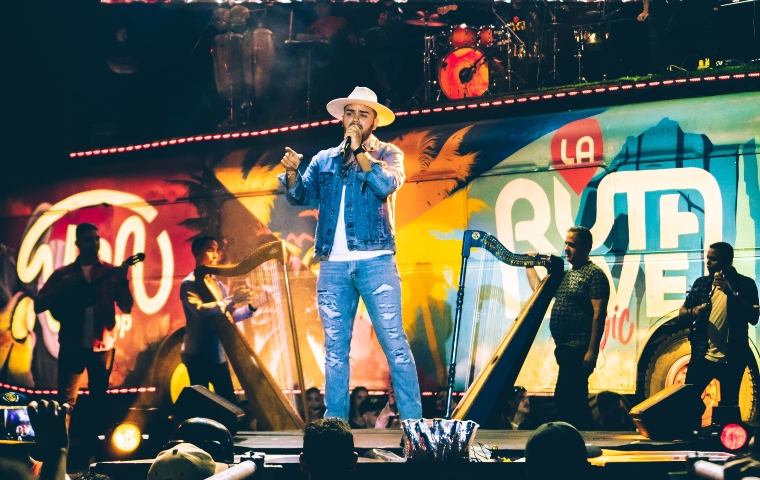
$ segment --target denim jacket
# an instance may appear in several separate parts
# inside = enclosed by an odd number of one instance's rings
[[[345,216],[346,237],[349,250],[369,251],[376,250],[396,250],[394,221],[395,213],[395,193],[404,183],[403,152],[393,144],[381,142],[373,135],[362,144],[372,160],[371,170],[363,173],[353,156],[350,163],[340,171],[343,162],[340,146],[320,151],[310,162],[302,176],[299,170],[293,189],[288,189],[286,174],[279,174],[279,180],[285,187],[288,201],[295,205],[307,205],[318,199],[319,204],[315,243],[315,255],[322,260],[328,259],[333,245],[341,201],[342,187],[346,186],[344,218]]]

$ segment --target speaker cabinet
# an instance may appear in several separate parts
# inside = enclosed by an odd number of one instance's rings
[[[653,440],[665,440],[686,439],[692,437],[695,431],[699,431],[701,424],[701,414],[704,410],[704,404],[694,386],[689,384],[671,385],[630,409],[630,415],[641,434]]]
[[[241,408],[203,386],[195,385],[184,387],[174,405],[173,412],[176,420],[180,422],[189,418],[198,417],[208,418],[219,422],[225,426],[233,436],[237,431],[238,423],[245,419],[245,413]]]

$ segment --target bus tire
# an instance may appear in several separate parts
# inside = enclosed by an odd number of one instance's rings
[[[167,407],[173,404],[182,388],[189,384],[189,380],[184,380],[182,371],[186,378],[186,371],[181,359],[181,350],[184,339],[184,326],[173,333],[163,341],[156,354],[151,373],[152,385],[156,387],[157,394],[159,403],[161,407]]]
[[[684,329],[673,333],[658,345],[647,365],[644,380],[644,389],[645,399],[672,385],[684,383],[691,352],[688,340],[688,330]],[[760,376],[756,362],[752,361],[745,371],[740,389],[739,402],[743,420],[755,420],[757,416],[758,383]],[[719,384],[715,380],[703,391],[703,398],[707,406],[703,420],[703,425],[710,422],[712,405],[716,403],[715,398]]]

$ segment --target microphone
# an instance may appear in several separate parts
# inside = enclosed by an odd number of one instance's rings
[[[341,153],[343,157],[346,157],[350,150],[351,144],[351,138],[350,136],[346,136],[344,144],[341,149]]]
[[[712,297],[716,290],[717,289],[715,284],[713,282],[708,298],[708,303],[711,304]],[[722,271],[718,271],[713,275],[713,279],[719,278],[717,277],[720,276],[718,275],[723,276],[723,275]]]

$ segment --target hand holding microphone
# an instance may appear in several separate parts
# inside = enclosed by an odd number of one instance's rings
[[[729,293],[731,290],[730,286],[724,276],[722,271],[719,271],[714,274],[713,285],[712,283],[711,297],[715,290],[719,289],[725,293]]]
[[[346,136],[344,143],[341,149],[341,155],[345,158],[351,150],[351,138],[350,136]]]
[[[362,142],[362,129],[361,125],[357,124],[351,124],[345,131],[345,140],[341,152],[346,160],[349,155],[349,153],[361,146]]]

